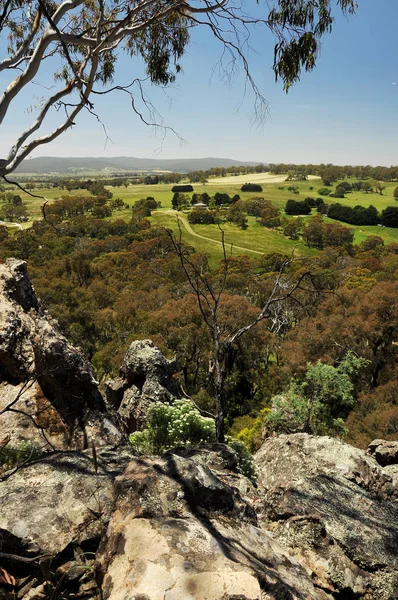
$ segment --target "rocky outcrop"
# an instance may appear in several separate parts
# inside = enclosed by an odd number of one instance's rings
[[[204,455],[191,452],[191,457],[170,453],[161,459],[134,460],[115,482],[117,497],[116,505],[98,555],[97,569],[101,576],[103,600],[126,600],[134,597],[149,600],[217,600],[237,598],[244,600],[266,598],[314,599],[328,597],[315,589],[306,571],[264,531],[257,527],[257,519],[252,506],[239,494],[238,490],[222,480],[222,470],[212,471]]]
[[[94,562],[96,550],[105,532],[115,501],[114,478],[121,473],[134,455],[131,449],[122,449],[116,453],[112,448],[100,449],[94,457],[93,451],[79,452],[56,452],[48,454],[12,474],[5,475],[0,482],[0,599],[22,598],[26,600],[56,598],[97,598],[98,588],[94,575]]]
[[[39,435],[42,444],[65,448],[72,447],[85,448],[91,439],[95,439],[96,446],[120,440],[120,434],[113,423],[100,393],[91,366],[79,350],[72,346],[58,330],[56,324],[39,303],[27,273],[25,262],[9,258],[5,263],[0,265],[0,413],[8,407],[13,409],[0,414],[0,430],[11,435],[13,443],[28,441],[36,442]]]
[[[174,450],[161,457],[136,457],[130,447],[107,447],[81,452],[52,452],[0,480],[0,531],[1,539],[0,598],[9,598],[1,592],[13,590],[14,596],[22,600],[52,597],[56,590],[60,597],[114,600],[325,600],[339,599],[390,600],[397,598],[397,491],[391,479],[372,457],[335,439],[296,434],[267,440],[256,457],[259,470],[258,489],[238,471],[236,452],[219,443],[207,448]]]
[[[303,434],[281,436],[267,440],[255,456],[259,472],[259,491],[260,499],[257,505],[263,525],[271,530],[278,541],[306,566],[317,586],[337,597],[346,597],[384,600],[398,598],[398,491],[391,477],[371,456],[338,440],[327,437],[317,437]]]
[[[161,458],[134,458],[132,450],[103,448],[94,458],[90,452],[53,453],[27,466],[0,483],[0,503],[1,565],[12,584],[14,596],[24,600],[53,597],[56,591],[63,598],[100,598],[116,600],[139,598],[149,600],[223,600],[230,599],[251,600],[287,598],[291,600],[326,600],[329,596],[314,586],[306,569],[263,530],[259,528],[251,501],[228,482],[228,477],[242,480],[240,486],[248,490],[253,487],[235,470],[235,453],[221,444],[209,449],[172,452]],[[0,568],[0,598],[4,598],[2,591]]]
[[[384,467],[390,465],[398,465],[398,441],[392,441],[380,440],[378,439],[371,442],[368,447],[368,453],[375,458],[378,463],[379,464]]]
[[[179,387],[173,376],[177,369],[175,361],[167,359],[151,340],[142,340],[132,342],[125,356],[118,378],[108,381],[105,387],[107,400],[117,411],[128,431],[132,432],[142,427],[145,423],[148,410],[152,403],[157,401],[164,402],[169,402],[174,398],[181,398]]]

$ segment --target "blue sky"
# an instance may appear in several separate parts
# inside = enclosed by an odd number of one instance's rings
[[[241,72],[230,83],[220,81],[217,70],[211,75],[222,50],[219,45],[206,31],[194,30],[191,43],[182,63],[184,71],[170,89],[162,90],[149,86],[147,92],[167,125],[175,129],[185,141],[184,144],[170,132],[163,140],[163,134],[140,123],[132,111],[127,96],[116,94],[96,101],[96,110],[106,125],[111,142],[106,143],[102,127],[93,117],[80,116],[75,127],[50,145],[41,147],[34,155],[71,156],[126,156],[171,158],[211,156],[270,162],[357,164],[398,164],[398,70],[396,44],[396,25],[398,21],[398,1],[390,0],[359,0],[358,14],[347,19],[337,13],[333,33],[325,37],[316,69],[303,77],[286,95],[280,83],[275,83],[272,68],[274,38],[264,30],[254,32],[251,43],[256,52],[249,53],[252,74],[269,104],[269,115],[260,128],[250,124],[254,98],[249,89],[244,96],[244,76]],[[9,144],[32,115],[26,112],[26,108],[40,102],[42,88],[34,85],[27,97],[21,98],[0,130],[0,156],[7,153]],[[142,74],[140,65],[120,53],[120,63],[116,77],[125,81]],[[38,81],[48,85],[51,80],[50,72],[42,74]],[[3,76],[0,80],[0,90],[7,79]],[[50,123],[56,123],[56,113]]]

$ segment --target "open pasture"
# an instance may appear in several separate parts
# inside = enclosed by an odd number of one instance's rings
[[[286,175],[276,175],[269,173],[248,173],[250,174],[234,175],[228,175],[224,177],[211,178],[208,183],[211,185],[219,186],[230,185],[241,186],[246,183],[252,183],[265,184],[286,182]],[[308,180],[320,180],[319,177],[310,175]]]
[[[318,198],[320,188],[325,187],[319,178],[313,178],[303,182],[285,182],[286,176],[274,176],[262,173],[211,179],[205,184],[193,184],[194,192],[199,193],[207,192],[211,196],[218,192],[225,192],[232,196],[238,193],[243,200],[258,195],[270,200],[283,209],[288,199],[303,200],[307,197]],[[299,253],[309,253],[309,249],[305,247],[302,241],[291,241],[280,232],[263,228],[250,217],[248,229],[244,231],[233,225],[225,224],[226,240],[235,247],[235,253],[246,253],[254,257],[258,252],[290,252],[294,246]],[[171,212],[172,184],[141,185],[107,186],[115,198],[121,198],[129,206],[114,212],[112,218],[130,219],[131,208],[135,201],[151,196],[161,203],[161,209],[153,212],[152,221],[155,225],[163,225],[177,231],[177,223],[175,213]],[[209,253],[215,261],[222,257],[222,249],[219,244],[220,234],[217,225],[190,225],[191,234],[183,227],[184,239],[200,251]],[[337,202],[350,206],[361,205],[365,206],[374,205],[380,212],[388,206],[395,206],[397,201],[392,196],[397,183],[387,183],[383,194],[353,191],[341,199],[322,197],[327,204]],[[355,243],[359,244],[370,235],[380,235],[387,243],[398,242],[398,229],[385,228],[376,226],[367,227],[346,225],[355,229]],[[27,206],[30,222],[21,224],[23,228],[29,227],[33,219],[41,218],[41,208],[44,201],[40,198],[35,198],[16,189]],[[58,188],[32,189],[32,193],[52,200],[69,194],[67,190]],[[254,183],[261,183],[264,191],[257,193],[240,191],[241,186],[248,181]],[[81,189],[71,191],[69,195],[88,195],[88,190]],[[293,185],[299,190],[298,195],[287,189]],[[312,216],[317,213],[313,209]],[[185,216],[183,221],[188,224]]]

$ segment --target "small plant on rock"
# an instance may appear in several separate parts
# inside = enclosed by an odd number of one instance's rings
[[[130,443],[140,452],[157,454],[163,452],[172,447],[181,446],[194,446],[214,442],[216,438],[214,419],[203,417],[190,400],[176,400],[171,404],[166,404],[159,402],[154,403],[148,411],[148,426],[144,430],[135,432],[130,435]]]

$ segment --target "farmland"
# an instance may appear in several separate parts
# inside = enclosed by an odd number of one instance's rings
[[[283,209],[288,199],[303,200],[307,197],[319,198],[318,190],[324,187],[320,178],[312,177],[307,181],[288,183],[285,175],[274,176],[267,173],[210,178],[207,183],[198,183],[193,186],[196,193],[206,193],[211,196],[222,191],[232,196],[238,193],[244,201],[256,195],[261,196]],[[234,225],[225,223],[223,227],[227,244],[235,247],[234,253],[246,253],[254,258],[258,254],[272,251],[289,252],[294,248],[297,254],[306,254],[314,252],[306,247],[301,239],[293,241],[284,236],[282,232],[260,226],[253,217],[249,217],[247,230],[242,230]],[[178,231],[177,213],[172,210],[171,202],[173,194],[171,184],[160,183],[153,185],[106,186],[115,198],[121,198],[125,204],[124,208],[113,211],[112,219],[131,219],[131,208],[137,200],[151,196],[161,203],[161,208],[152,212],[151,220],[153,225],[162,226]],[[187,229],[187,220],[183,213],[179,213],[182,219],[182,238],[197,249],[210,255],[213,261],[218,261],[222,254],[220,243],[220,232],[217,225],[192,225]],[[323,199],[327,202],[336,202],[353,207],[357,205],[369,206],[374,205],[380,212],[388,206],[395,206],[393,193],[396,183],[387,183],[383,194],[355,191],[348,193],[343,199]],[[371,235],[381,236],[387,243],[398,242],[398,229],[386,228],[378,226],[352,226],[355,232],[354,243],[358,244]],[[23,224],[24,228],[28,228],[33,220],[41,217],[42,198],[34,198],[25,193],[19,192],[27,208],[29,221]],[[54,188],[32,189],[33,194],[40,195],[51,201],[63,196],[74,195],[84,196],[90,193],[84,189],[74,190],[69,193],[66,189]],[[261,183],[263,191],[257,193],[240,191],[242,183]],[[287,188],[293,184],[299,193],[294,194]],[[325,217],[325,222],[337,222]],[[312,215],[317,214],[313,208]]]

